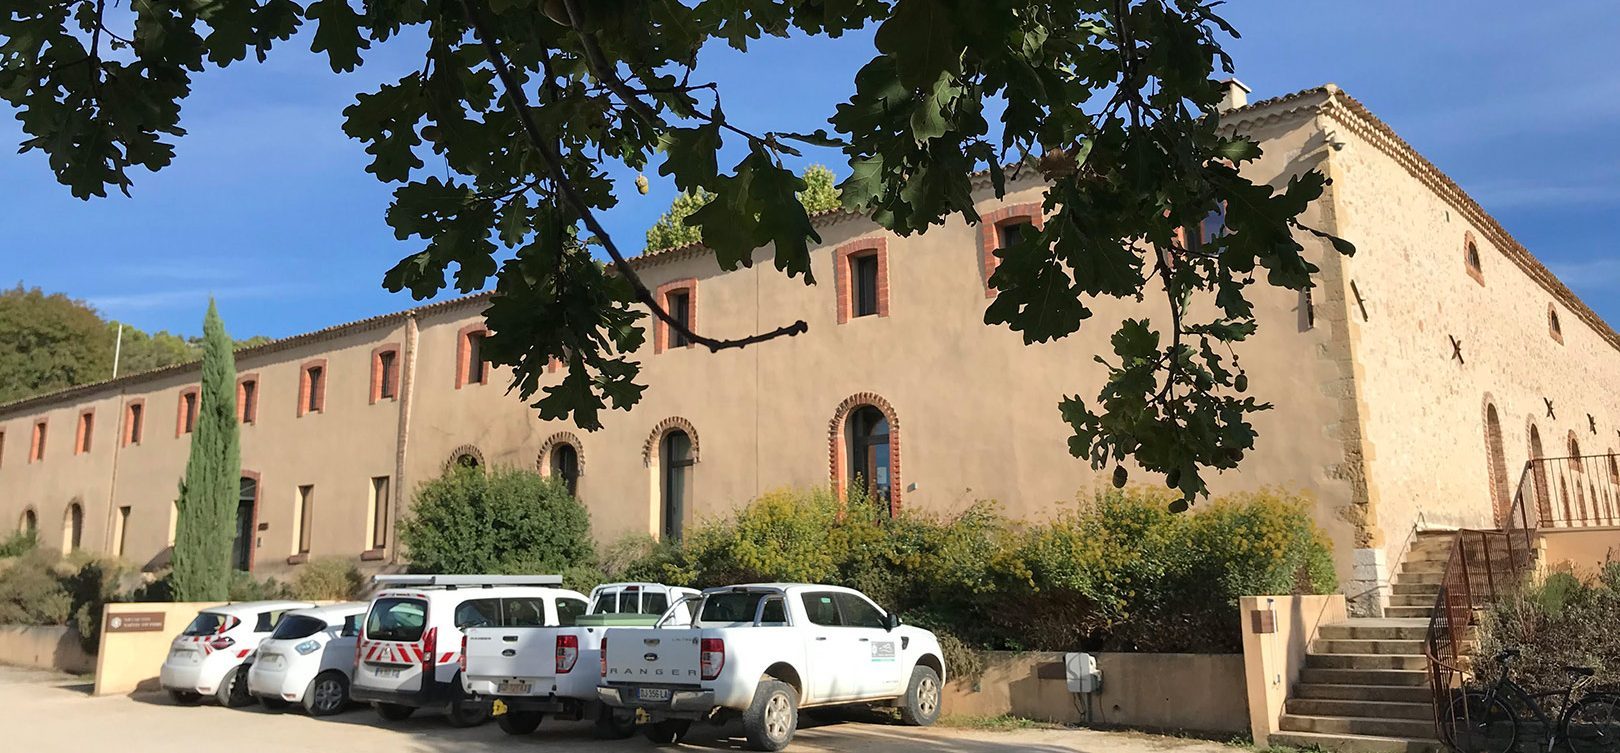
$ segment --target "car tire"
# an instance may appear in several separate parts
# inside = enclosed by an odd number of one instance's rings
[[[329,716],[343,711],[349,702],[349,682],[342,672],[335,670],[329,670],[316,676],[310,683],[303,694],[302,705],[310,716]]]
[[[931,726],[938,718],[941,710],[942,686],[938,673],[930,667],[919,665],[913,669],[906,693],[899,706],[900,716],[903,723],[912,726]]]
[[[790,743],[795,733],[798,721],[798,692],[786,683],[773,679],[762,681],[757,688],[752,702],[742,717],[745,735],[749,749],[763,751],[780,751]]]
[[[604,705],[599,705],[595,719],[594,734],[597,739],[612,740],[626,739],[634,735],[636,728],[634,715],[626,717],[616,714],[612,707]]]
[[[509,711],[495,718],[500,729],[508,735],[519,736],[530,734],[540,725],[544,717],[543,712],[531,711]]]
[[[283,699],[265,696],[260,696],[258,699],[261,705],[271,711],[282,711],[288,708],[291,704]]]
[[[177,704],[186,706],[195,705],[202,700],[202,695],[193,691],[174,689],[169,689],[168,694],[172,701]]]
[[[647,726],[645,733],[647,739],[656,744],[663,745],[672,745],[679,744],[687,734],[692,724],[691,720],[683,719],[666,719]]]
[[[378,702],[374,704],[374,709],[381,718],[387,721],[396,722],[406,720],[414,714],[416,707],[398,704]]]
[[[447,719],[452,726],[458,728],[469,728],[481,725],[488,721],[491,715],[491,709],[490,704],[463,699],[459,699],[451,702],[446,712]]]
[[[246,665],[230,669],[222,680],[215,693],[215,698],[221,707],[236,708],[252,704],[255,700],[248,689],[246,679]]]

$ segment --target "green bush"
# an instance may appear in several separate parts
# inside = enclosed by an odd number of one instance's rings
[[[499,574],[560,573],[572,567],[592,564],[594,557],[587,512],[559,480],[543,478],[533,471],[506,468],[483,469],[457,467],[417,488],[410,516],[402,524],[399,535],[406,547],[412,571],[463,574],[494,573]]]
[[[954,645],[997,649],[1233,652],[1241,649],[1237,598],[1249,594],[1329,593],[1336,588],[1330,545],[1309,518],[1307,500],[1274,491],[1226,497],[1201,506],[1192,514],[1168,513],[1169,495],[1152,489],[1110,490],[1052,521],[1022,526],[1008,519],[993,502],[980,502],[951,517],[909,512],[892,519],[858,493],[842,504],[830,489],[771,491],[725,519],[695,525],[680,546],[655,545],[639,537],[614,544],[602,558],[621,573],[699,587],[763,581],[825,582],[857,588]],[[964,654],[955,651],[954,664],[972,669]]]
[[[353,562],[344,557],[327,557],[313,560],[300,567],[286,590],[290,598],[307,601],[346,601],[356,599],[365,591],[366,581]]]
[[[286,586],[272,577],[262,581],[255,578],[248,572],[232,569],[228,589],[227,600],[231,602],[277,600],[290,598]]]
[[[21,556],[37,548],[38,541],[36,533],[19,530],[0,543],[0,559],[4,559]]]
[[[1522,653],[1513,666],[1514,678],[1530,689],[1561,690],[1568,684],[1567,665],[1595,668],[1597,685],[1620,688],[1620,635],[1614,628],[1620,624],[1620,563],[1610,562],[1597,577],[1579,577],[1566,570],[1554,571],[1487,609],[1481,621],[1479,657],[1490,657],[1510,647]],[[1496,668],[1487,662],[1471,679],[1478,684],[1496,681]]]
[[[37,549],[0,564],[0,624],[35,625],[65,625],[74,612],[74,598],[55,571],[59,558],[55,553]]]

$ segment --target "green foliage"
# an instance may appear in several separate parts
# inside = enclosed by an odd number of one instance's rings
[[[203,601],[229,601],[233,602],[250,601],[277,600],[291,598],[288,587],[273,578],[262,580],[257,579],[247,572],[231,569],[228,574],[228,583],[225,596],[217,599],[207,599]],[[186,601],[177,597],[174,601]]]
[[[55,553],[37,549],[19,557],[0,563],[0,624],[41,625],[64,625],[73,614],[73,597],[54,570],[59,557]]]
[[[312,560],[300,567],[286,589],[289,598],[308,601],[345,601],[359,598],[366,590],[365,579],[351,560],[343,557],[325,557]]]
[[[1610,562],[1594,577],[1582,577],[1566,569],[1550,571],[1541,581],[1532,583],[1492,605],[1482,616],[1475,672],[1470,681],[1481,684],[1495,682],[1497,669],[1488,659],[1509,648],[1521,651],[1520,658],[1511,666],[1515,680],[1531,690],[1562,690],[1568,683],[1567,665],[1595,668],[1595,684],[1612,688],[1620,685],[1620,635],[1614,628],[1620,624],[1620,562]]]
[[[37,533],[19,530],[0,543],[0,559],[16,557],[29,553],[38,547]]]
[[[622,542],[611,547],[616,561],[640,551],[640,563],[616,566],[645,578],[701,587],[758,581],[826,582],[854,587],[941,635],[952,674],[971,676],[981,670],[968,647],[1022,650],[1096,650],[1230,652],[1240,650],[1238,596],[1260,594],[1327,593],[1336,589],[1329,542],[1310,520],[1306,499],[1274,491],[1233,495],[1202,506],[1196,515],[1175,515],[1167,509],[1174,492],[1134,487],[1098,494],[1076,509],[1048,522],[1020,525],[1003,516],[994,503],[981,502],[950,518],[909,512],[891,520],[858,492],[842,505],[829,489],[770,491],[728,518],[696,525],[677,548]]]
[[[699,225],[686,223],[689,217],[714,199],[714,194],[699,189],[693,192],[682,191],[676,195],[670,206],[646,232],[645,251],[657,251],[700,243],[704,240]],[[810,165],[801,177],[806,186],[795,195],[807,211],[811,214],[841,208],[840,195],[834,174],[825,165]]]
[[[112,342],[96,312],[86,304],[61,294],[47,295],[37,288],[25,289],[19,284],[15,289],[0,292],[0,404],[107,378],[111,375]]]
[[[1033,162],[1049,185],[1044,228],[1001,252],[985,323],[1005,325],[1033,344],[1079,333],[1097,298],[1134,298],[1163,286],[1169,316],[1122,325],[1095,398],[1069,397],[1061,406],[1073,453],[1101,468],[1130,456],[1189,498],[1205,491],[1204,470],[1233,468],[1255,444],[1251,414],[1270,407],[1243,396],[1246,379],[1228,347],[1255,332],[1250,285],[1308,288],[1315,271],[1298,238],[1314,232],[1343,254],[1354,248],[1297,221],[1327,185],[1322,172],[1310,170],[1277,187],[1245,178],[1239,168],[1261,156],[1257,144],[1221,133],[1218,79],[1232,68],[1222,42],[1237,35],[1212,4],[1172,0],[971,4],[947,0],[851,0],[842,3],[712,0],[643,3],[373,0],[361,12],[345,2],[276,0],[198,4],[139,2],[109,17],[100,3],[18,0],[0,22],[0,96],[18,111],[23,151],[44,150],[59,181],[81,199],[130,188],[130,169],[168,166],[193,74],[265,54],[308,22],[312,47],[337,72],[364,65],[366,49],[427,39],[426,63],[347,107],[343,131],[365,144],[373,175],[396,188],[386,221],[417,249],[385,274],[384,286],[427,299],[452,284],[466,293],[496,280],[486,355],[515,370],[515,389],[547,419],[569,417],[586,429],[599,428],[602,409],[630,410],[642,396],[636,353],[645,341],[640,306],[656,305],[627,265],[610,275],[585,249],[587,240],[624,259],[596,216],[621,202],[615,174],[655,172],[690,196],[714,196],[686,216],[722,268],[735,268],[769,245],[777,269],[811,282],[809,251],[822,241],[808,215],[826,197],[785,166],[809,148],[844,160],[841,203],[904,236],[955,218],[978,222],[972,192],[981,166],[998,196],[1004,194],[1007,162]],[[759,37],[831,38],[871,29],[871,57],[826,125],[751,132],[726,119],[718,86],[698,75],[700,54],[724,44],[743,52]],[[1224,206],[1229,230],[1196,252],[1182,247],[1175,234]],[[553,357],[567,363],[568,376],[542,390],[539,376]],[[1002,104],[995,124],[984,113]],[[728,168],[720,154],[742,156]]]
[[[513,468],[466,468],[458,466],[417,488],[410,516],[402,522],[400,533],[414,571],[459,574],[497,573],[504,574],[561,573],[573,567],[594,564],[588,513],[559,480],[544,478],[532,471]]]
[[[191,440],[185,477],[180,489],[173,561],[173,587],[176,598],[182,601],[220,601],[228,596],[232,568],[230,563],[240,479],[239,428],[236,415],[236,370],[232,345],[211,299],[204,323],[204,352],[198,414]]]

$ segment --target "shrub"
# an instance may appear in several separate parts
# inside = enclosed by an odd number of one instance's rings
[[[74,599],[54,570],[58,559],[55,553],[37,549],[0,565],[0,624],[39,625],[64,625],[73,613]]]
[[[410,517],[403,521],[399,534],[409,553],[411,569],[417,572],[476,574],[560,573],[576,565],[590,565],[594,557],[587,512],[559,480],[543,478],[531,471],[508,468],[483,469],[458,467],[418,487]]]
[[[365,590],[365,580],[357,568],[350,560],[340,557],[328,557],[312,560],[301,567],[287,588],[287,593],[291,598],[306,601],[345,601],[358,598]]]
[[[232,602],[251,601],[276,600],[288,598],[288,589],[273,577],[262,581],[255,579],[250,573],[233,569],[230,574],[230,580],[228,586],[227,600]]]
[[[17,557],[32,551],[37,548],[38,541],[35,533],[18,530],[5,540],[0,542],[0,559]]]
[[[1620,687],[1620,637],[1613,627],[1620,623],[1620,563],[1610,562],[1597,577],[1580,578],[1566,569],[1549,572],[1543,579],[1490,606],[1481,620],[1479,657],[1491,657],[1508,648],[1520,650],[1520,659],[1513,665],[1514,678],[1530,689],[1561,690],[1568,683],[1567,666],[1593,667],[1597,672],[1595,680],[1599,686]],[[1495,666],[1485,663],[1471,680],[1475,682],[1495,682]]]

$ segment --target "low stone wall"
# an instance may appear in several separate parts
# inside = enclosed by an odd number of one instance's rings
[[[22,626],[0,625],[0,663],[44,669],[75,674],[85,674],[95,669],[95,658],[84,651],[80,636],[73,628],[58,626]]]
[[[1095,653],[1102,678],[1102,691],[1088,697],[1067,692],[1062,652],[988,652],[985,656],[985,671],[980,678],[958,678],[947,684],[943,705],[944,713],[973,716],[1011,715],[1044,721],[1102,727],[1123,727],[1162,731],[1233,733],[1248,730],[1249,721],[1242,654],[1189,654]]]

